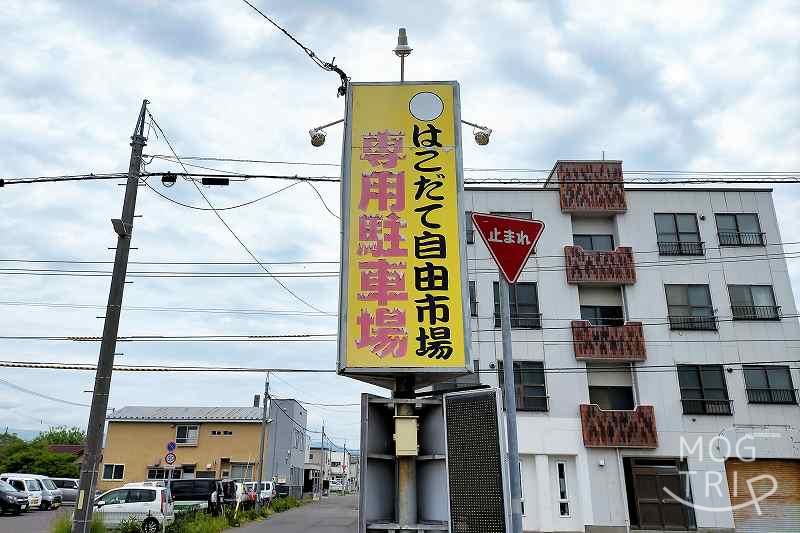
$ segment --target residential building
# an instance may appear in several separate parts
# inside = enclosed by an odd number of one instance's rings
[[[321,479],[321,484],[316,486],[327,490],[331,477],[331,450],[329,446],[323,447],[318,443],[310,443],[308,450],[307,459],[304,466],[305,470],[305,475],[304,492],[312,492],[316,489],[314,484],[316,479]]]
[[[107,490],[134,481],[188,478],[228,478],[252,480],[258,477],[260,443],[262,427],[262,407],[152,407],[128,406],[117,410],[108,416],[108,427],[98,486],[99,490]],[[263,478],[290,485],[292,494],[300,494],[302,490],[302,462],[303,440],[295,444],[297,424],[289,420],[290,416],[305,427],[305,411],[293,400],[272,401],[268,423]],[[167,445],[174,441],[176,459],[173,465],[166,464]],[[290,415],[283,412],[279,406],[283,407]]]
[[[544,187],[475,185],[465,191],[465,209],[543,220],[546,227],[534,253],[510,295],[512,332],[525,531],[579,531],[612,533],[632,530],[800,531],[800,408],[797,401],[798,365],[800,327],[770,189],[624,186],[621,161],[558,161]],[[473,369],[493,369],[438,386],[501,385],[502,354],[496,265],[467,218]],[[775,476],[779,493],[760,502],[762,514],[744,503],[750,496],[746,481],[764,475]],[[758,491],[765,493],[771,486],[761,479]]]

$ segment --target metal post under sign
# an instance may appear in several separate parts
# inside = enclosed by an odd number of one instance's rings
[[[516,412],[516,395],[514,375],[511,331],[510,294],[509,285],[515,283],[519,277],[544,228],[544,223],[540,221],[477,213],[472,214],[474,226],[483,240],[498,266],[499,274],[499,289],[503,355],[503,383],[507,430],[512,521],[512,533],[522,533],[521,482]]]

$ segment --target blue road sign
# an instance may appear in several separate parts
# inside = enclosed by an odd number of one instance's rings
[[[174,452],[176,449],[176,444],[174,441],[170,441],[169,443],[168,441],[166,448],[168,452]]]

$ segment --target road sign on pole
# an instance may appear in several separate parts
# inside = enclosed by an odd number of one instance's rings
[[[516,391],[514,378],[511,329],[509,287],[515,283],[544,229],[544,223],[537,220],[530,220],[489,214],[473,213],[472,217],[474,225],[496,262],[499,270],[499,287],[503,356],[503,384],[507,426],[509,457],[509,474],[513,533],[522,533],[521,496],[521,481],[516,413]]]
[[[177,446],[175,441],[169,441],[166,446],[166,450],[169,452],[173,452],[176,450]]]
[[[473,224],[489,250],[502,274],[509,283],[515,283],[544,229],[544,223],[538,220],[521,219],[512,217],[498,215],[478,213],[472,213]]]
[[[165,462],[170,465],[174,464],[177,458],[175,454],[171,452],[165,455]]]

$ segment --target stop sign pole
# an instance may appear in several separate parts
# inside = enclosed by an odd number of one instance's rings
[[[518,439],[516,397],[513,363],[509,286],[516,282],[544,227],[542,221],[520,219],[490,214],[472,213],[473,224],[486,245],[498,266],[500,309],[502,338],[504,389],[504,401],[506,416],[512,521],[512,533],[522,533],[521,474]]]

